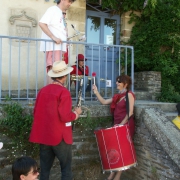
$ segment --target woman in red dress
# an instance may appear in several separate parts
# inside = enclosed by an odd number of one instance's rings
[[[111,104],[110,109],[111,107],[111,112],[113,115],[114,120],[113,124],[116,125],[123,125],[127,123],[129,123],[129,127],[132,138],[133,137],[135,129],[134,119],[133,115],[133,111],[134,107],[135,97],[133,92],[129,90],[132,82],[130,77],[126,75],[120,75],[122,76],[118,76],[116,80],[117,89],[119,90],[119,93],[114,95],[112,98],[108,99],[104,99],[99,93],[96,86],[94,85],[93,84],[93,89],[94,93],[97,97],[100,102],[104,105]],[[107,180],[120,180],[120,178],[122,171],[119,171],[115,172],[111,172]],[[126,109],[126,92],[128,95],[129,103],[129,111],[128,113]]]

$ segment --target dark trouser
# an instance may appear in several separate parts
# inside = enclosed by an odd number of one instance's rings
[[[72,180],[71,161],[72,163],[72,145],[68,144],[67,144],[63,141],[61,143],[56,146],[54,146],[40,145],[40,166],[41,170],[40,175],[40,180],[49,180],[50,170],[53,164],[56,155],[60,163],[61,173],[61,180]]]

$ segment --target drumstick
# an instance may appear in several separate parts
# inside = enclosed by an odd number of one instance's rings
[[[96,73],[94,72],[93,71],[92,75],[94,79],[94,86],[95,84],[95,79]]]

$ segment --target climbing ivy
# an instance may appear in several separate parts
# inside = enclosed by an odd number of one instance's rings
[[[178,7],[180,7],[180,1],[166,0],[158,0],[152,4],[148,4],[141,13],[141,16],[139,17],[132,13],[131,17],[132,17],[131,21],[136,21],[135,25],[132,30],[132,34],[128,44],[133,45],[135,50],[135,71],[160,71],[162,76],[162,90],[161,97],[158,99],[162,101],[176,102],[180,101],[180,70],[180,55],[179,57],[180,49],[180,11]]]
[[[123,0],[119,1],[115,0],[102,0],[102,4],[103,8],[108,7],[113,9],[113,13],[123,14],[124,12],[131,11],[129,23],[135,22],[129,42],[126,44],[134,46],[135,68],[135,72],[142,71],[160,71],[162,76],[162,92],[159,98],[160,101],[176,102],[180,101],[180,55],[180,8],[180,1],[168,0]],[[133,12],[140,12],[139,17]]]
[[[107,8],[112,9],[112,12],[116,14],[121,14],[123,13],[131,10],[132,11],[142,11],[147,4],[149,4],[153,7],[151,8],[155,8],[157,4],[157,0],[132,0],[134,1],[130,0],[121,0],[117,1],[117,0],[88,0],[88,3],[94,3],[99,4],[101,1],[102,8]]]

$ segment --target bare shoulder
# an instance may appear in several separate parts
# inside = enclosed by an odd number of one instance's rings
[[[128,97],[131,98],[133,98],[134,100],[135,96],[134,93],[131,91],[128,92]]]

